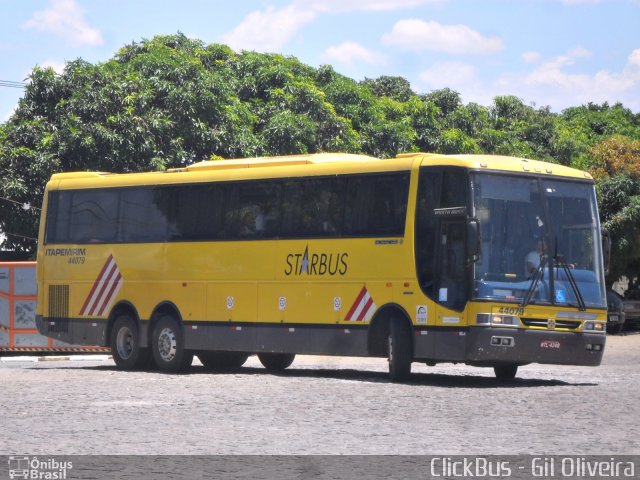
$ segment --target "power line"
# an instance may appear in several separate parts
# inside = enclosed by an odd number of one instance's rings
[[[0,87],[19,88],[23,89],[24,87],[25,89],[26,83],[24,82],[20,82],[5,80],[0,80]]]
[[[34,241],[37,241],[37,239],[35,238],[23,235],[6,232],[0,232],[0,234],[5,235],[11,236]]]
[[[25,203],[14,200],[4,197],[0,196],[0,200],[4,200],[5,201],[19,206],[25,211],[36,211],[36,210],[40,211],[41,209],[37,207],[31,205],[27,202]],[[0,230],[0,236],[2,235],[20,238],[28,240],[37,241],[37,239],[29,236],[3,231]]]
[[[18,201],[3,197],[0,196],[0,200],[2,200],[18,205],[24,210],[26,211],[31,210],[36,210],[40,211],[41,209],[37,207],[30,205],[30,203],[26,202],[18,202]]]

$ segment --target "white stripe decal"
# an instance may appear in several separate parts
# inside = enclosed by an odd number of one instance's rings
[[[376,307],[375,303],[372,302],[367,311],[364,318],[364,321],[367,322],[371,319],[376,309]]]
[[[371,319],[377,308],[371,296],[366,288],[363,288],[364,294],[361,292],[351,308],[350,312],[345,319],[347,321],[362,321],[367,322]]]
[[[352,316],[352,318],[357,320],[360,316],[362,312],[362,311],[370,298],[371,298],[369,293],[367,291],[358,305]]]
[[[107,310],[117,295],[122,285],[124,280],[120,273],[116,263],[112,256],[110,256],[98,277],[94,283],[94,286],[89,294],[90,298],[85,299],[85,307],[81,310],[80,315],[87,316],[100,316]]]
[[[106,300],[102,308],[98,310],[98,315],[102,316],[106,311],[108,311],[111,304],[116,297],[123,283],[122,276],[118,273],[119,279],[116,286],[113,291]]]
[[[109,294],[114,286],[115,282],[119,280],[119,272],[114,262],[113,267],[108,274],[105,274],[102,285],[99,298],[95,304],[92,310],[90,310],[90,315],[95,315],[99,314],[102,306],[108,299]]]
[[[110,273],[115,266],[115,261],[110,257],[106,268],[102,274],[97,280],[97,285],[93,292],[93,294],[85,309],[84,308],[80,315],[91,315],[97,300],[101,294],[104,287],[104,283],[106,279],[110,274]]]

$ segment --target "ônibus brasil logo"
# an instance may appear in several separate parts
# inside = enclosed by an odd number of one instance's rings
[[[347,252],[335,253],[310,253],[308,244],[305,249],[304,253],[289,253],[286,258],[286,266],[283,273],[288,276],[311,275],[332,275],[330,276],[338,275],[342,276],[346,274],[348,269],[347,261],[349,256]]]
[[[38,457],[18,456],[10,456],[8,460],[9,474],[9,479],[31,479],[54,480],[63,480],[67,479],[68,470],[73,469],[73,462],[69,461],[60,461],[54,458],[39,459]]]

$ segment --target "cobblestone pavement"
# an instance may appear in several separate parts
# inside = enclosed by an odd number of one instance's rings
[[[123,372],[116,370],[113,361],[107,356],[57,361],[7,358],[0,360],[0,413],[1,417],[0,454],[415,454],[636,454],[640,453],[640,334],[636,332],[625,336],[609,336],[603,363],[599,368],[532,365],[520,368],[518,380],[504,385],[494,380],[492,370],[458,365],[427,366],[414,363],[414,378],[407,384],[388,383],[385,359],[372,359],[299,356],[289,370],[281,374],[267,374],[254,356],[236,373],[207,373],[196,360],[189,374],[172,375],[149,372]]]

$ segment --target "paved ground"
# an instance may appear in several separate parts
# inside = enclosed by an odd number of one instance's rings
[[[530,365],[519,370],[519,379],[505,386],[494,379],[492,370],[450,365],[431,367],[414,364],[415,375],[409,384],[388,384],[385,360],[320,357],[298,357],[290,369],[279,375],[267,374],[254,356],[238,373],[214,374],[205,372],[197,361],[189,374],[171,375],[148,372],[120,372],[107,356],[57,361],[36,361],[32,359],[3,359],[0,363],[0,454],[456,454],[640,454],[640,332],[609,337],[603,365],[595,368]]]

